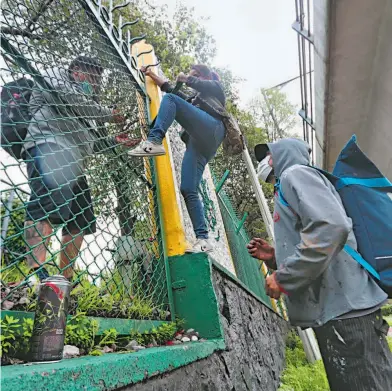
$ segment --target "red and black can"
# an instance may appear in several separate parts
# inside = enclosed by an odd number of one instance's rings
[[[70,284],[68,280],[60,275],[55,275],[44,280],[40,285],[33,329],[31,340],[30,359],[34,362],[50,362],[62,360],[65,337],[66,324],[70,294]]]

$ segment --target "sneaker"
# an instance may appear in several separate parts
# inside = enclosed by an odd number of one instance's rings
[[[205,252],[207,253],[212,252],[213,248],[212,244],[210,243],[208,239],[197,239],[197,240],[193,246],[193,247],[186,250],[187,253],[196,253]]]
[[[141,142],[137,147],[127,153],[130,156],[147,157],[154,156],[158,156],[165,155],[166,153],[164,146],[161,144],[156,144],[150,141],[146,140],[146,141]]]

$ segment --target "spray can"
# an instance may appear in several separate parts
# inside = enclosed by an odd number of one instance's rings
[[[70,282],[61,275],[55,275],[44,280],[40,285],[33,329],[31,340],[30,359],[34,362],[53,362],[62,360],[64,345],[67,315],[70,296]]]

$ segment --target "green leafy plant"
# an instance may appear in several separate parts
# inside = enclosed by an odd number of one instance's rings
[[[166,323],[159,326],[156,330],[156,340],[158,344],[161,344],[165,343],[173,338],[177,330],[177,325],[174,323]]]
[[[12,316],[6,315],[4,319],[2,319],[0,324],[1,328],[0,343],[0,357],[3,357],[3,354],[8,354],[12,352],[15,348],[14,343],[16,339],[18,331],[20,327],[19,319],[17,319]]]
[[[98,321],[90,319],[82,312],[78,312],[76,315],[72,316],[67,324],[65,340],[65,344],[73,345],[90,351],[94,347],[95,339],[98,329]]]
[[[102,346],[116,344],[117,342],[118,334],[119,334],[117,330],[115,328],[111,328],[103,331],[102,337],[99,343],[99,346]]]
[[[302,341],[294,331],[291,331],[286,341],[286,367],[281,379],[282,383],[281,387],[278,391],[329,391],[329,386],[323,362],[320,360],[313,364],[308,363],[303,347]]]
[[[97,349],[92,350],[89,354],[91,356],[102,356],[104,353],[101,351]]]
[[[136,340],[139,344],[146,345],[156,342],[158,344],[163,344],[172,339],[177,331],[177,324],[172,322],[163,324],[156,328],[152,328],[151,330],[141,333],[131,329],[130,335],[131,339]]]
[[[34,321],[33,319],[29,318],[24,318],[22,323],[21,328],[22,329],[20,334],[17,338],[17,341],[16,350],[23,353],[27,353],[30,349],[30,340],[32,336]]]
[[[144,300],[137,297],[135,297],[129,302],[127,308],[124,308],[125,303],[124,302],[123,307],[125,310],[126,315],[128,318],[141,319],[147,319],[151,318],[153,313],[154,307],[152,300]]]
[[[384,306],[381,309],[381,313],[384,317],[391,316],[392,316],[392,304],[388,304]]]
[[[80,285],[71,292],[71,297],[74,298],[78,305],[78,310],[82,312],[90,314],[93,313],[98,313],[98,315],[100,311],[107,311],[111,309],[113,304],[113,297],[110,295],[103,295],[99,288],[88,281],[86,279],[80,283]]]

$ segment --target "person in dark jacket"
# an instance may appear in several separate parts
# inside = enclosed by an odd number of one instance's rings
[[[357,244],[353,231],[352,222],[345,212],[340,196],[327,178],[309,165],[310,145],[298,139],[284,139],[276,142],[256,145],[255,152],[263,178],[270,182],[274,181],[268,174],[268,165],[272,168],[287,203],[282,202],[278,191],[275,192],[274,219],[275,249],[261,238],[255,238],[248,244],[248,251],[253,257],[265,261],[268,267],[275,271],[266,280],[266,292],[271,297],[278,299],[283,291],[286,295],[286,303],[291,324],[304,328],[313,328],[317,338],[330,385],[331,391],[377,391],[392,390],[392,356],[385,338],[388,326],[381,316],[380,308],[386,301],[387,295],[366,271],[344,249],[345,243],[356,250]]]
[[[187,96],[180,91],[175,93],[169,83],[148,69],[142,68],[146,75],[150,77],[166,93],[162,100],[157,118],[153,127],[150,131],[147,139],[127,154],[129,155],[147,157],[165,155],[165,149],[162,142],[169,128],[175,120],[186,130],[181,137],[186,143],[186,151],[182,162],[181,183],[181,192],[184,198],[193,226],[197,240],[193,248],[186,251],[191,252],[212,252],[212,245],[208,239],[208,231],[204,216],[202,204],[198,194],[198,190],[205,167],[215,155],[225,136],[225,129],[220,114],[224,109],[225,103],[225,95],[218,76],[205,65],[193,65],[188,75],[180,73],[177,78],[177,83],[184,83],[196,92],[193,96]]]

